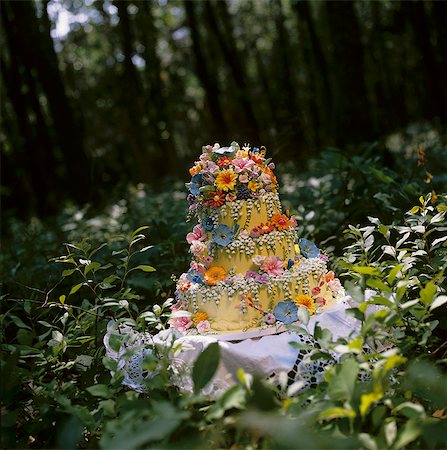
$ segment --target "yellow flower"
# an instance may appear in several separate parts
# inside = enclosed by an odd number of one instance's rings
[[[227,276],[226,271],[223,267],[219,266],[212,266],[205,272],[204,277],[205,282],[210,285],[214,285],[221,281],[225,280]]]
[[[244,158],[248,157],[248,151],[246,150],[238,150],[236,153],[234,158],[237,159]]]
[[[309,309],[309,314],[312,315],[316,312],[316,307],[313,299],[310,295],[306,294],[299,294],[296,298],[295,303],[299,306],[304,306]]]
[[[219,174],[216,179],[216,188],[222,191],[229,191],[234,189],[238,175],[234,173],[232,169],[228,169],[219,173]]]
[[[248,184],[248,189],[254,192],[258,190],[259,189],[259,185],[258,183],[254,181],[250,181]]]
[[[208,314],[203,312],[197,312],[193,319],[194,324],[196,325],[202,321],[207,320],[208,318]]]
[[[203,168],[201,164],[199,163],[198,162],[195,166],[190,168],[189,171],[190,175],[192,176],[200,172],[202,169]]]

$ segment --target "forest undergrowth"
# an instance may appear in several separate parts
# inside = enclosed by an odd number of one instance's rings
[[[69,204],[52,220],[33,219],[27,222],[7,217],[3,225],[2,251],[1,338],[1,430],[3,448],[191,448],[274,449],[362,448],[367,449],[444,448],[447,436],[447,312],[447,288],[445,278],[447,262],[447,172],[444,141],[432,130],[413,136],[391,136],[385,145],[370,146],[355,155],[327,148],[303,170],[290,164],[278,168],[283,206],[299,217],[299,235],[313,240],[327,250],[332,267],[357,305],[348,311],[362,323],[360,335],[336,340],[327,330],[317,329],[315,337],[323,350],[315,356],[326,359],[333,349],[342,356],[327,369],[325,380],[315,388],[297,394],[293,386],[277,385],[239,373],[239,382],[214,401],[200,394],[200,390],[212,377],[208,362],[219,355],[208,354],[196,361],[195,394],[180,393],[171,380],[171,367],[150,355],[144,365],[155,374],[148,382],[148,394],[140,394],[124,387],[116,362],[106,357],[102,341],[110,318],[154,333],[167,327],[168,312],[174,284],[170,275],[182,273],[188,265],[187,245],[184,237],[194,224],[185,223],[186,193],[181,180],[167,180],[157,193],[143,185],[131,186],[100,212],[92,204],[81,208]],[[363,344],[373,341],[388,342],[389,351],[366,353]],[[384,307],[370,315],[365,314],[368,304]],[[359,381],[359,371],[367,375],[367,381]]]

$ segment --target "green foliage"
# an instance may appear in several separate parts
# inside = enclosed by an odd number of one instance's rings
[[[105,212],[65,210],[52,225],[33,221],[26,228],[16,220],[8,223],[10,239],[1,256],[3,279],[1,322],[1,354],[2,448],[223,448],[364,449],[444,448],[447,434],[446,317],[447,296],[445,278],[447,262],[447,196],[442,193],[421,195],[428,187],[418,176],[408,182],[412,187],[399,192],[406,174],[393,174],[368,154],[354,163],[374,176],[374,184],[360,174],[345,192],[359,219],[351,225],[349,208],[329,225],[329,217],[339,206],[339,180],[331,177],[304,228],[305,234],[330,237],[341,226],[345,227],[342,255],[334,267],[356,304],[348,312],[361,321],[360,335],[333,340],[329,331],[316,327],[314,335],[322,348],[314,357],[331,361],[330,350],[342,355],[325,373],[325,379],[317,387],[301,393],[299,384],[272,383],[239,371],[237,383],[214,401],[199,393],[219,367],[219,346],[210,345],[193,366],[194,393],[180,393],[174,384],[167,354],[176,349],[151,345],[143,367],[153,374],[147,381],[146,395],[122,387],[123,376],[115,361],[104,356],[102,341],[110,319],[153,334],[166,328],[170,303],[170,274],[183,271],[188,261],[183,237],[191,226],[183,223],[184,196],[176,186],[159,195],[138,187]],[[355,164],[334,152],[331,157],[314,162],[323,172],[337,157],[353,175]],[[304,205],[316,196],[316,191],[302,188],[295,204]],[[109,345],[117,350],[125,336],[112,333]],[[301,182],[291,176],[286,177],[285,189]],[[60,253],[58,242],[68,242]],[[366,195],[374,199],[365,205]]]

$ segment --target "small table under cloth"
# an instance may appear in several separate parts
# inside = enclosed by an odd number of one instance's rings
[[[175,375],[172,382],[183,391],[193,392],[192,368],[200,353],[211,343],[218,342],[220,347],[220,360],[218,368],[212,380],[201,392],[214,398],[237,382],[236,374],[240,369],[249,374],[269,378],[286,374],[288,384],[300,382],[298,392],[320,383],[327,366],[333,364],[333,360],[313,359],[311,355],[322,350],[312,335],[316,324],[331,331],[334,338],[356,335],[360,329],[360,322],[345,312],[350,307],[349,298],[345,299],[332,308],[311,317],[305,328],[309,334],[293,331],[288,331],[284,328],[276,330],[277,334],[256,336],[256,332],[244,332],[233,334],[231,340],[223,339],[218,335],[193,335],[179,336],[171,329],[163,331],[155,335],[137,332],[130,327],[124,326],[117,327],[115,321],[110,321],[104,340],[107,356],[117,361],[119,370],[124,374],[123,384],[139,392],[146,392],[146,386],[154,374],[142,369],[144,357],[152,353],[153,346],[179,349],[169,353],[170,365]],[[126,335],[126,342],[122,344],[118,351],[111,348],[110,339],[113,334]],[[337,360],[339,356],[331,351],[332,356]]]

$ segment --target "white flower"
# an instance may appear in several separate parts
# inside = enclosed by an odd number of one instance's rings
[[[208,320],[204,320],[204,321],[199,322],[196,327],[198,332],[201,334],[204,334],[209,332],[210,330],[210,324]]]
[[[335,279],[329,281],[328,284],[329,288],[335,293],[338,293],[342,288],[341,284],[339,280],[340,279],[335,278]]]

